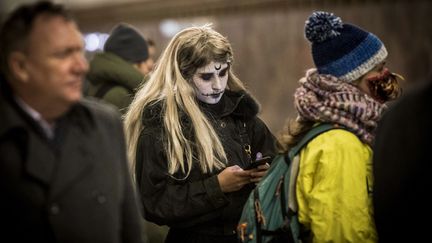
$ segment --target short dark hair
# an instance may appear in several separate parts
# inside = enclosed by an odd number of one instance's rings
[[[0,71],[6,74],[8,71],[7,59],[11,52],[19,50],[24,50],[29,35],[33,27],[34,22],[37,17],[42,15],[55,16],[60,16],[69,21],[73,21],[71,13],[60,4],[56,4],[49,1],[40,1],[35,3],[22,5],[9,14],[3,23],[0,29]]]

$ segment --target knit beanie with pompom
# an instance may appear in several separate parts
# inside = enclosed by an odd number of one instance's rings
[[[374,35],[354,25],[343,23],[341,19],[331,13],[320,11],[315,11],[307,20],[305,26],[305,35],[312,45],[312,54],[315,65],[320,74],[329,74],[338,78],[344,81],[351,82],[356,80],[374,68],[378,64],[385,60],[387,56],[387,50],[381,41]]]

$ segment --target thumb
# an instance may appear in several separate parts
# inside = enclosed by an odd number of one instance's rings
[[[237,165],[232,166],[230,167],[232,171],[242,171],[243,169]]]

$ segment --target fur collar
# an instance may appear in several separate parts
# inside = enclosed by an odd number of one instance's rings
[[[259,113],[260,107],[256,100],[249,94],[245,91],[235,92],[227,90],[224,95],[220,102],[224,102],[222,110],[219,114],[211,114],[219,118],[231,115],[239,118],[246,121],[252,119]],[[159,124],[159,126],[164,123],[162,118],[164,101],[161,101],[150,106],[143,111],[143,115],[142,120],[144,126],[153,126]],[[204,113],[211,109],[210,106],[199,102],[199,104]],[[181,111],[183,114],[181,119],[183,123],[188,123],[188,117]]]

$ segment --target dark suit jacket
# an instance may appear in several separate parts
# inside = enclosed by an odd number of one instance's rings
[[[429,85],[406,96],[392,107],[380,122],[374,149],[374,175],[375,179],[373,195],[377,230],[380,242],[427,242],[430,237],[430,226],[432,202],[430,192],[432,188],[431,168],[432,162],[432,79]]]
[[[31,119],[9,98],[1,91],[0,100],[0,202],[1,239],[9,239],[5,242],[87,242],[91,243],[102,242],[142,242],[143,237],[139,211],[127,167],[124,138],[121,122],[116,111],[91,101],[83,101],[72,107],[68,113],[57,122],[56,137],[52,141],[46,138],[38,125]]]

